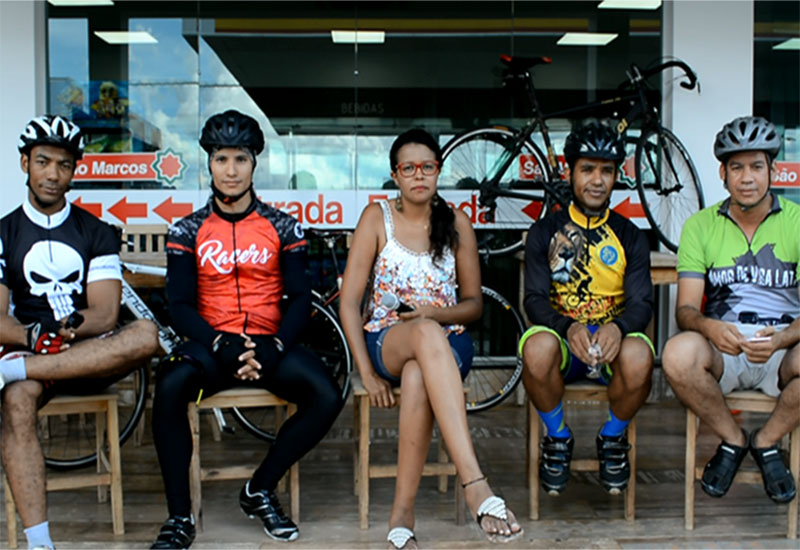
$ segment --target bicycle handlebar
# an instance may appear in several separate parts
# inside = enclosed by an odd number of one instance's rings
[[[634,63],[631,64],[631,68],[628,73],[629,83],[634,85],[641,81],[646,79],[671,67],[677,67],[683,70],[686,80],[679,83],[681,87],[692,91],[697,85],[697,78],[696,74],[687,63],[681,60],[669,60],[652,68],[642,70]]]

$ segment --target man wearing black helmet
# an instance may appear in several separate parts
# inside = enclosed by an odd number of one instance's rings
[[[2,401],[2,460],[30,547],[52,548],[46,510],[44,458],[37,436],[37,410],[56,394],[94,394],[128,373],[137,364],[154,353],[157,347],[156,327],[149,321],[137,321],[115,332],[121,298],[120,241],[115,230],[86,211],[72,206],[66,199],[77,162],[84,152],[80,129],[73,123],[59,116],[44,115],[30,120],[19,139],[20,165],[27,178],[28,200],[0,221],[0,397]]]
[[[770,192],[775,158],[781,147],[781,138],[775,126],[764,118],[748,116],[731,120],[716,136],[713,153],[720,162],[719,174],[730,197],[693,215],[683,227],[678,254],[679,280],[675,319],[683,332],[668,341],[662,355],[664,371],[677,396],[723,440],[705,468],[700,485],[710,496],[721,497],[727,492],[748,450],[761,470],[766,494],[776,503],[790,502],[796,495],[795,483],[778,450],[778,441],[800,423],[800,298],[797,287],[800,276],[800,206]],[[756,389],[779,399],[764,427],[749,434],[739,427],[722,396],[736,389]]]
[[[572,189],[572,201],[568,209],[555,211],[531,226],[527,237],[525,259],[525,310],[533,325],[521,338],[519,348],[524,363],[523,383],[546,428],[539,468],[542,488],[553,496],[564,491],[568,483],[574,439],[564,420],[563,402],[564,384],[585,378],[608,387],[610,407],[607,420],[596,437],[601,484],[610,494],[618,494],[627,487],[630,475],[626,427],[649,393],[654,353],[651,342],[643,333],[652,315],[652,289],[649,270],[649,249],[644,235],[634,224],[609,209],[609,198],[625,154],[624,141],[614,128],[598,121],[575,129],[566,139],[564,154],[568,167],[566,173]]]
[[[151,548],[189,548],[196,535],[191,513],[189,470],[192,442],[186,411],[187,403],[236,385],[264,388],[298,405],[297,412],[283,424],[267,455],[240,492],[239,503],[245,514],[262,520],[266,534],[278,541],[294,541],[299,535],[297,526],[285,515],[274,491],[285,472],[324,437],[341,409],[342,402],[338,386],[317,357],[296,343],[310,317],[311,287],[307,273],[307,244],[301,227],[295,219],[258,200],[253,189],[253,173],[258,155],[264,150],[264,138],[257,120],[231,109],[208,118],[201,133],[200,144],[208,154],[208,164],[212,179],[212,195],[207,205],[171,226],[167,241],[167,294],[174,328],[187,340],[159,366],[154,400],[153,433],[166,491],[169,515]]]

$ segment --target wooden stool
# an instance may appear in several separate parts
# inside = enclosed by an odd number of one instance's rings
[[[105,502],[107,497],[105,487],[110,487],[113,534],[118,535],[124,534],[123,502],[117,401],[119,396],[115,393],[83,396],[60,396],[54,398],[38,411],[38,416],[42,418],[47,416],[92,413],[96,413],[96,433],[97,473],[93,474],[80,473],[49,476],[46,481],[46,491],[65,490],[98,486],[98,502]],[[15,503],[7,479],[4,478],[9,548],[17,548],[17,528]],[[106,433],[108,442],[108,455],[105,450]]]
[[[704,466],[696,466],[696,443],[698,426],[697,417],[691,410],[687,408],[685,476],[685,529],[694,530],[694,511],[695,481],[702,478]],[[758,391],[734,391],[725,396],[726,403],[730,408],[744,411],[770,413],[774,410],[777,400]],[[800,482],[800,427],[796,427],[790,434],[790,468],[796,487]],[[797,538],[798,530],[798,497],[796,496],[787,506],[788,525],[787,530],[787,538],[792,539]],[[740,470],[734,478],[734,482],[762,484],[762,476],[759,470],[744,471]]]
[[[233,388],[218,393],[202,400],[199,404],[189,403],[188,414],[192,434],[193,448],[190,466],[190,483],[192,510],[198,530],[202,530],[202,500],[201,485],[202,481],[245,479],[249,479],[257,465],[228,466],[217,468],[202,468],[200,464],[200,433],[199,410],[218,408],[280,407],[287,406],[289,415],[294,414],[296,406],[263,389],[245,388]],[[290,469],[290,514],[293,521],[299,523],[299,464],[295,463]]]
[[[539,497],[540,421],[537,411],[529,398],[527,416],[528,432],[527,451],[528,449],[527,472],[529,495],[529,517],[533,520],[539,520]],[[634,417],[630,422],[627,428],[627,437],[631,448],[628,454],[630,465],[630,478],[628,486],[625,492],[624,515],[626,520],[633,521],[635,517],[636,457],[636,418]],[[565,386],[563,402],[588,401],[595,401],[608,402],[607,387],[592,383],[578,383]],[[599,472],[599,461],[595,459],[573,459],[571,463],[571,471],[587,472]]]
[[[370,407],[369,396],[358,373],[354,373],[351,378],[354,400],[354,440],[356,447],[354,454],[354,493],[358,496],[360,527],[363,531],[369,527],[369,480],[373,478],[388,478],[397,476],[397,464],[383,465],[371,465],[369,448],[370,442]],[[439,476],[438,490],[443,493],[447,491],[448,476],[457,476],[455,464],[450,462],[444,447],[443,439],[440,435],[438,447],[438,462],[424,464],[422,476]],[[455,484],[455,522],[460,525],[464,523],[463,489],[456,478]],[[399,387],[392,390],[398,401],[401,396]]]

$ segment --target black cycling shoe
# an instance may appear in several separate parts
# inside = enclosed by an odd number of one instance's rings
[[[624,432],[618,436],[605,436],[598,432],[596,440],[597,453],[599,462],[599,475],[602,486],[609,494],[617,495],[627,488],[630,476],[630,465],[628,453],[631,447]]]
[[[770,499],[777,503],[781,504],[790,502],[796,496],[796,489],[792,474],[784,461],[777,444],[769,447],[759,448],[754,446],[756,432],[751,433],[749,444],[751,454],[761,471],[765,490]]]
[[[540,443],[542,454],[541,461],[539,466],[541,487],[551,496],[557,496],[566,489],[570,476],[570,465],[574,444],[574,440],[571,433],[568,438],[562,438],[550,436],[545,436]]]
[[[196,535],[196,530],[192,518],[183,516],[170,516],[162,526],[157,538],[150,548],[153,549],[188,549],[194,540]]]
[[[299,535],[298,527],[284,514],[277,497],[273,491],[262,490],[250,492],[249,481],[241,490],[240,497],[240,505],[245,514],[252,519],[256,517],[262,520],[266,534],[275,540],[283,542],[289,542],[295,540]]]
[[[748,450],[748,434],[742,429],[746,442],[743,447],[730,444],[724,441],[720,443],[715,454],[706,465],[701,480],[701,487],[707,494],[713,497],[722,497],[727,493],[739,468]]]

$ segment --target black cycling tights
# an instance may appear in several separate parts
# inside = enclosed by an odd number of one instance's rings
[[[329,430],[343,405],[338,386],[327,372],[324,365],[314,354],[299,346],[293,347],[275,368],[263,368],[261,379],[247,383],[235,380],[228,368],[217,366],[207,349],[193,341],[182,345],[175,357],[190,355],[195,361],[180,359],[162,363],[158,376],[153,404],[153,435],[164,482],[170,515],[189,516],[191,508],[189,481],[189,469],[192,450],[192,440],[187,414],[187,403],[196,400],[200,389],[206,397],[235,385],[263,388],[297,405],[297,412],[284,422],[264,460],[254,473],[251,482],[251,488],[273,490],[290,467],[316,445]]]

